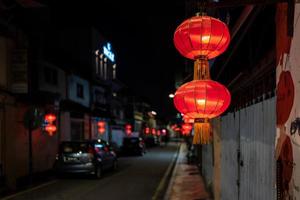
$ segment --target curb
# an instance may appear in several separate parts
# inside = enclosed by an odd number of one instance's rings
[[[177,170],[178,166],[178,156],[182,147],[182,144],[181,144],[178,149],[177,155],[176,162],[174,162],[173,172],[172,170],[171,178],[168,185],[166,192],[163,198],[163,200],[169,200],[170,195],[172,188],[172,187],[174,184],[175,174]]]
[[[170,177],[172,180],[172,174],[173,176],[175,166],[177,162],[179,153],[181,148],[181,143],[177,145],[177,148],[176,152],[173,157],[171,162],[168,167],[156,190],[153,196],[152,195],[152,200],[160,200],[164,199],[165,194],[165,190],[169,188],[170,182]]]

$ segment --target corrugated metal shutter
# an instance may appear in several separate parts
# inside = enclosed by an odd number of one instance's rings
[[[238,176],[237,153],[238,145],[238,128],[237,130],[238,125],[235,119],[238,118],[234,113],[230,113],[222,118],[221,121],[221,141],[222,139],[221,146],[221,199],[228,200],[238,199],[238,188],[237,184]]]
[[[276,122],[275,98],[272,98],[233,113],[229,113],[221,118],[221,199],[228,200],[240,199],[241,200],[258,200],[263,199],[270,200],[275,199],[276,195],[275,183],[276,165],[274,154],[275,150]],[[240,159],[238,159],[238,153],[240,150]]]
[[[241,115],[240,132],[241,160],[244,164],[240,168],[240,199],[247,200],[268,199],[269,200],[275,199],[275,168],[276,164],[274,156],[275,148],[276,124],[275,115],[276,117],[275,108],[275,98],[273,98],[249,107],[240,111]]]

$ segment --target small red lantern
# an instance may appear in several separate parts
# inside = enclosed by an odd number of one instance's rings
[[[132,131],[132,126],[130,124],[126,124],[125,127],[125,131],[127,135],[131,135]]]
[[[159,136],[161,135],[161,131],[159,130],[157,130],[157,134],[156,132],[157,136]]]
[[[48,124],[45,128],[45,129],[49,134],[51,137],[54,133],[54,131],[55,133],[57,129],[55,125],[51,124]]]
[[[98,129],[98,133],[102,135],[103,134],[106,132],[106,122],[104,121],[100,121],[97,123]]]
[[[186,20],[178,26],[174,34],[174,42],[175,46],[180,53],[185,57],[191,59],[198,59],[199,57],[203,57],[207,59],[211,59],[223,53],[227,48],[230,42],[230,34],[226,24],[219,20],[209,16],[195,16]]]
[[[153,128],[151,130],[152,135],[156,135],[156,130],[157,129]]]
[[[149,134],[150,133],[150,129],[151,128],[147,127],[145,129],[145,134]]]
[[[49,113],[50,114],[46,114],[44,117],[45,123],[44,130],[51,136],[53,136],[57,129],[57,128],[55,124],[56,117],[55,114]]]
[[[52,123],[56,120],[56,116],[53,114],[47,114],[46,116],[45,114],[45,119],[48,123]]]
[[[184,123],[183,125],[182,123],[181,130],[183,135],[189,135],[193,127],[192,125],[188,123]]]
[[[104,121],[100,121],[97,123],[98,127],[105,127],[105,122]]]

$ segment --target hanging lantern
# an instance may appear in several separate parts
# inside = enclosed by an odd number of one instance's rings
[[[48,123],[52,123],[56,120],[56,116],[53,114],[47,114],[46,116],[45,114],[45,119]]]
[[[186,20],[178,26],[174,34],[174,43],[177,50],[185,57],[190,59],[195,60],[201,57],[207,59],[211,59],[216,57],[224,52],[227,48],[230,42],[230,34],[226,24],[219,20],[215,18],[208,16],[195,16]]]
[[[101,135],[105,133],[106,131],[106,122],[104,121],[98,121],[97,123],[98,129],[98,133]]]
[[[178,88],[175,94],[174,101],[175,106],[178,111],[191,118],[194,119],[194,135],[193,144],[206,144],[210,142],[211,138],[211,128],[209,123],[209,119],[216,117],[220,115],[227,109],[229,105],[231,100],[231,96],[229,92],[226,87],[219,83],[210,79],[209,68],[208,64],[204,63],[200,60],[195,62],[194,69],[194,80],[185,84]]]
[[[132,125],[130,124],[126,124],[125,127],[125,131],[128,136],[132,134]]]
[[[191,124],[187,123],[183,123],[185,124],[182,124],[181,129],[183,135],[189,135],[192,129],[193,128]]]
[[[52,135],[53,137],[54,131],[55,133],[57,129],[55,125],[51,124],[48,124],[45,128],[45,129],[51,137]]]
[[[145,133],[146,135],[150,134],[150,128],[148,127],[145,128]]]
[[[157,129],[153,128],[151,130],[152,135],[156,135],[156,130]]]

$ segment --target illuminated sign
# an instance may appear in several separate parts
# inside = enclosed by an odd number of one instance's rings
[[[111,49],[111,44],[109,43],[108,42],[106,46],[103,46],[103,51],[104,55],[108,58],[113,62],[115,62],[114,56],[115,58],[115,56]]]

